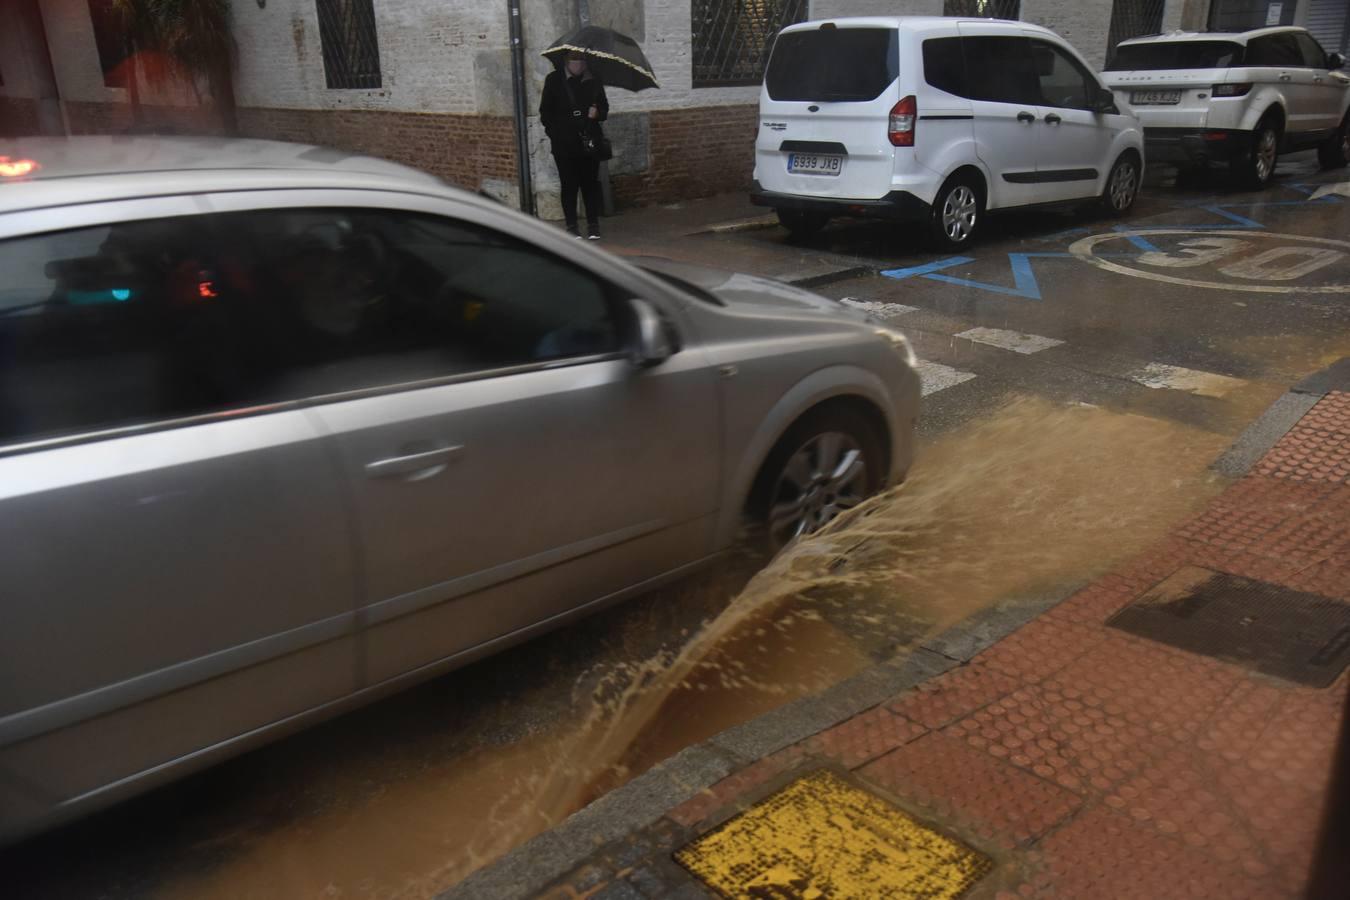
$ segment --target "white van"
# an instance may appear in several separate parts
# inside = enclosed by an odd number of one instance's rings
[[[1101,83],[1083,58],[1051,30],[1021,22],[927,17],[896,18],[849,18],[802,23],[782,30],[775,41],[761,92],[752,202],[777,209],[781,222],[796,236],[810,235],[834,216],[864,216],[923,222],[933,244],[944,249],[969,244],[987,211],[1100,197],[1110,211],[1122,214],[1134,204],[1144,163],[1142,131],[1136,118]]]

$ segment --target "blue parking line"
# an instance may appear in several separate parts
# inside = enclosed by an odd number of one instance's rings
[[[884,270],[880,274],[884,276],[896,279],[902,279],[927,274],[958,265],[973,262],[973,258],[958,256],[936,261],[913,267],[888,270]]]

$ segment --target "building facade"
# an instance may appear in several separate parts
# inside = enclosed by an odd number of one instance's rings
[[[1249,28],[1271,21],[1308,23],[1328,47],[1344,48],[1348,0],[881,0],[520,0],[524,50],[525,132],[533,199],[541,215],[556,215],[556,175],[536,113],[540,88],[551,66],[538,52],[583,19],[630,34],[644,47],[662,88],[635,94],[612,90],[609,132],[617,153],[608,170],[618,205],[661,203],[743,189],[749,184],[760,77],[768,41],[781,25],[800,20],[858,15],[952,15],[1018,18],[1057,30],[1095,64],[1102,65],[1115,41],[1177,28]],[[242,135],[325,144],[405,162],[514,204],[521,201],[508,0],[230,0],[231,28],[238,50],[233,83],[238,133]],[[164,60],[140,59],[130,68],[109,0],[0,0],[10,27],[0,30],[0,134],[121,132],[131,130],[220,133],[225,122],[203,82],[184,76]]]

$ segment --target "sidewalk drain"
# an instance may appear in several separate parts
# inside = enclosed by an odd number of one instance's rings
[[[724,898],[773,898],[777,900],[825,900],[829,898],[856,898],[860,900],[954,900],[965,894],[993,865],[987,857],[924,825],[870,793],[824,769],[801,778],[676,852],[675,859],[716,893]]]
[[[1109,626],[1197,654],[1213,657],[1307,686],[1326,687],[1336,679],[1350,661],[1350,605],[1328,598],[1208,569],[1190,566],[1181,568],[1107,621]]]

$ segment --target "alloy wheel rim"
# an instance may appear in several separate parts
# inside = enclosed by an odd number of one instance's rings
[[[1111,187],[1111,196],[1114,209],[1122,211],[1129,207],[1133,199],[1135,191],[1135,176],[1133,164],[1124,161],[1116,168]]]
[[[944,231],[948,238],[954,242],[962,242],[969,238],[975,228],[978,206],[973,190],[964,185],[959,185],[949,193],[943,205],[942,218]]]
[[[1263,181],[1269,177],[1273,169],[1275,157],[1275,133],[1268,129],[1263,131],[1258,142],[1256,157],[1257,176]]]
[[[867,465],[860,446],[851,435],[831,430],[815,436],[794,452],[785,465],[775,487],[769,513],[769,534],[776,545],[781,546],[798,537],[818,530],[843,512],[856,506],[865,499],[868,480]]]

